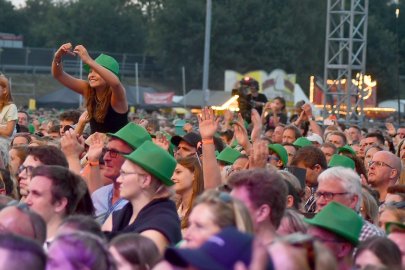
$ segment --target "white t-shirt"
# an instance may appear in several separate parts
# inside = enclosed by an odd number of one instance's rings
[[[9,121],[17,121],[18,119],[18,111],[16,105],[12,103],[13,104],[11,104],[4,106],[0,113],[0,125],[1,127],[5,127]],[[16,134],[16,129],[15,127],[13,133],[10,137]]]

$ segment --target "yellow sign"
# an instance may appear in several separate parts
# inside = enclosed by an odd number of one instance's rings
[[[29,105],[28,103],[29,110],[33,111],[31,110],[36,110],[36,100],[34,99],[29,99]]]

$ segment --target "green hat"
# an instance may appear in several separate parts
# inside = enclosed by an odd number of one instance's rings
[[[112,57],[105,54],[100,54],[95,60],[96,63],[100,65],[114,73],[117,77],[120,77],[119,70],[119,63]],[[87,73],[88,71],[89,73],[90,69],[89,65],[85,64],[84,63],[83,68]]]
[[[405,225],[404,223],[396,222],[388,222],[385,224],[386,234],[388,234],[394,232],[398,232],[405,233]]]
[[[345,146],[344,144],[344,146],[337,149],[338,154],[342,153],[343,152],[347,152],[351,154],[356,155],[356,153],[352,147],[346,144]]]
[[[175,185],[171,178],[176,167],[177,162],[169,153],[150,141],[145,141],[143,144],[129,155],[124,155],[124,157],[133,162],[141,167],[146,171],[162,181],[164,185],[169,186]]]
[[[269,144],[268,146],[269,150],[271,150],[277,154],[281,160],[284,166],[287,166],[288,160],[288,154],[285,148],[280,144]]]
[[[360,233],[363,225],[363,221],[361,217],[353,210],[339,203],[333,201],[329,203],[317,214],[312,219],[304,218],[304,221],[309,224],[316,226],[331,232],[349,241],[354,245],[358,245]]]
[[[300,147],[311,146],[314,144],[312,142],[305,137],[301,137],[299,138],[295,141],[294,141],[293,145],[302,148]]]
[[[146,141],[151,141],[151,137],[150,135],[146,130],[146,129],[141,126],[134,123],[130,122],[115,133],[107,133],[107,135],[117,138],[121,140],[122,140],[128,144],[134,149],[135,149],[139,147]]]
[[[339,166],[352,169],[354,170],[355,168],[355,162],[350,158],[346,156],[342,155],[334,154],[329,162],[328,166],[331,167],[337,167]]]
[[[221,161],[229,165],[233,164],[237,158],[239,158],[241,155],[242,154],[238,151],[230,147],[225,147],[219,154],[217,157],[217,160]]]
[[[175,122],[175,134],[181,136],[185,135],[186,133],[183,129],[183,128],[186,123],[186,121],[182,119],[180,119]]]

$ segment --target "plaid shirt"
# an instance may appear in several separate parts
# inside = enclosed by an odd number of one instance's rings
[[[380,229],[378,227],[371,223],[366,220],[362,220],[364,221],[364,223],[362,227],[359,239],[360,242],[364,241],[370,237],[375,236],[379,236],[384,237],[385,235],[385,233]]]
[[[304,206],[305,209],[307,213],[315,213],[316,207],[316,203],[315,194],[317,187],[312,187],[311,190],[311,194],[307,201],[306,202]]]

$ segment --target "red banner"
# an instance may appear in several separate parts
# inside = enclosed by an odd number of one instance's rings
[[[174,94],[174,92],[166,92],[164,93],[144,93],[144,100],[145,104],[171,104]]]

